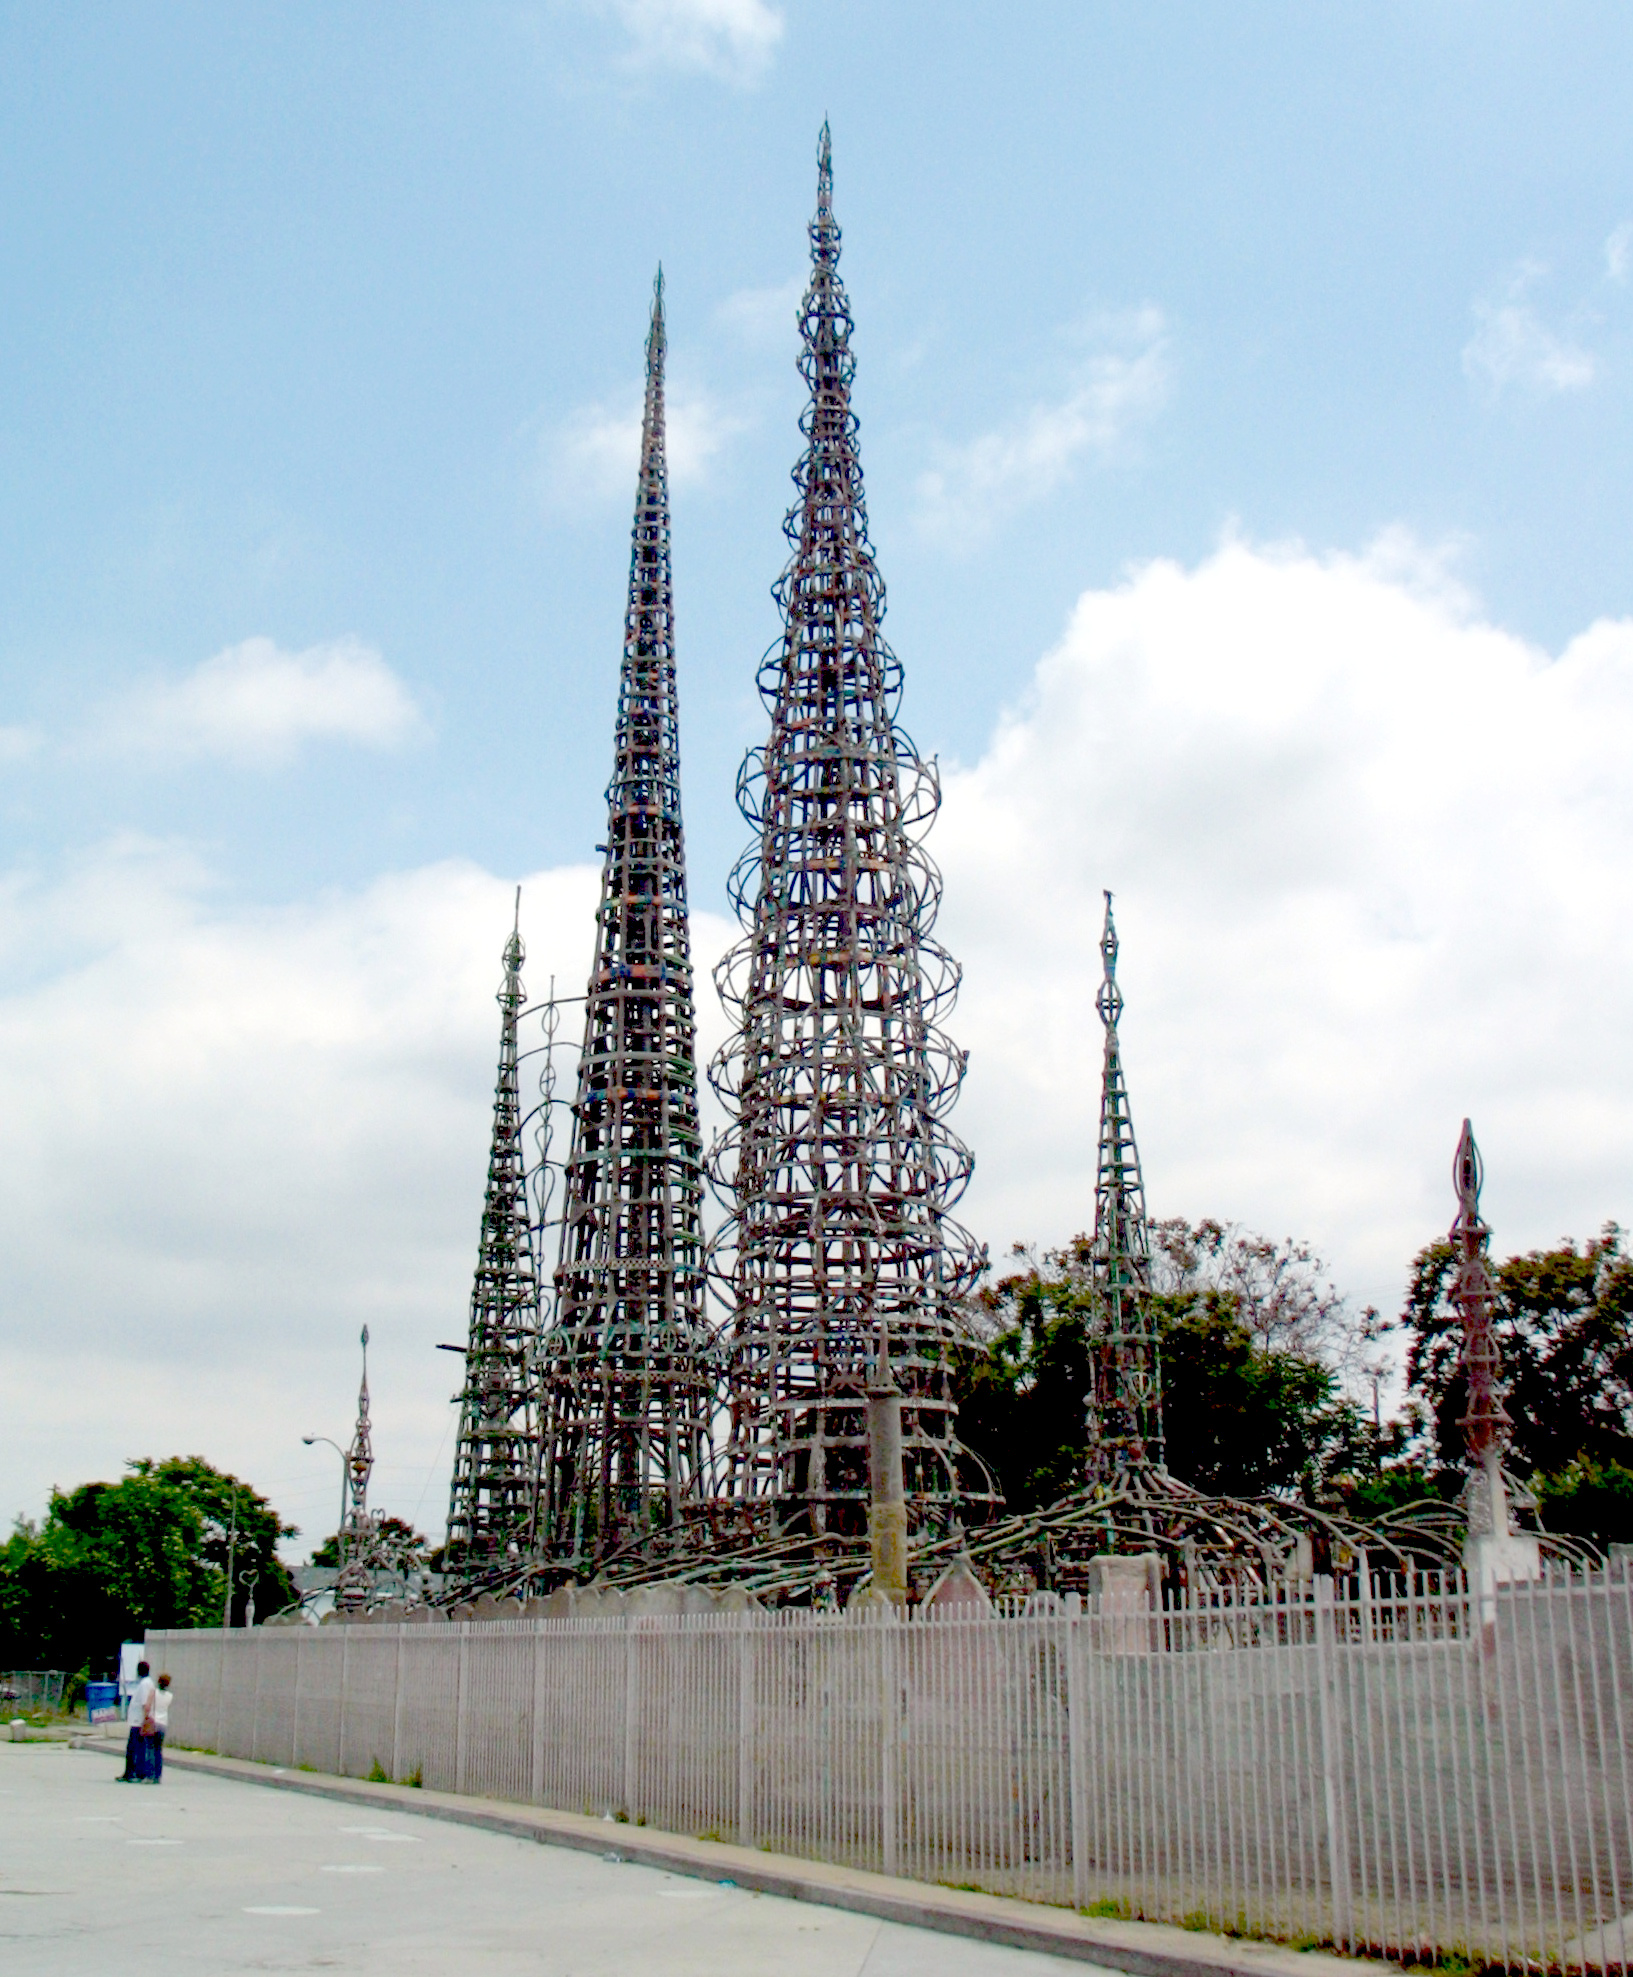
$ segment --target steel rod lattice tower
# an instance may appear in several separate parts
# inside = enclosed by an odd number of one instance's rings
[[[518,1071],[518,1020],[525,998],[521,972],[526,953],[519,932],[519,887],[516,922],[503,953],[503,977],[497,998],[501,1012],[501,1034],[488,1172],[470,1313],[447,1528],[446,1571],[459,1582],[477,1578],[525,1554],[532,1541],[538,1454],[538,1426],[533,1363],[539,1325],[539,1290],[526,1186]]]
[[[357,1418],[352,1439],[345,1454],[343,1519],[338,1537],[339,1569],[335,1585],[335,1605],[342,1609],[366,1606],[372,1584],[371,1558],[375,1530],[366,1503],[373,1462],[367,1367],[368,1326],[361,1330],[362,1363]]]
[[[665,436],[665,329],[660,269],[646,350],[645,402],[602,887],[564,1195],[554,1321],[542,1339],[541,1369],[547,1428],[541,1484],[541,1549],[558,1562],[586,1563],[679,1523],[705,1482],[714,1387],[704,1304],[701,1141],[698,1114],[694,1001],[680,789],[675,637]]]
[[[894,723],[902,670],[880,632],[885,595],[869,543],[852,387],[851,312],[840,274],[828,130],[823,126],[799,364],[811,396],[800,426],[808,445],[792,477],[799,495],[784,526],[794,554],[775,588],[785,632],[760,665],[759,688],[772,717],[768,744],[748,755],[739,778],[739,804],[759,835],[738,864],[730,891],[747,933],[716,975],[737,1030],[710,1072],[732,1120],[710,1163],[729,1215],[717,1241],[717,1271],[731,1310],[722,1332],[731,1429],[721,1489],[783,1528],[856,1533],[865,1530],[868,1499],[867,1386],[887,1357],[902,1393],[902,1450],[908,1512],[918,1523],[988,1511],[997,1493],[982,1464],[958,1443],[946,1360],[955,1303],[973,1284],[984,1262],[948,1212],[971,1174],[971,1156],[941,1123],[961,1084],[965,1060],[934,1022],[956,993],[958,969],[931,937],[941,880],[918,841],[940,804],[937,776]]]
[[[1094,1291],[1093,1388],[1087,1407],[1090,1481],[1110,1484],[1135,1472],[1165,1468],[1159,1348],[1151,1311],[1150,1243],[1142,1177],[1120,1049],[1119,1024],[1124,1002],[1115,977],[1119,947],[1110,892],[1106,892],[1102,938],[1103,979],[1095,1003],[1105,1032],[1093,1238],[1090,1251],[1090,1280]]]

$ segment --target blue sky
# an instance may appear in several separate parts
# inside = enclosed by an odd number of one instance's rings
[[[581,973],[589,932],[581,864],[602,832],[647,297],[660,258],[668,285],[685,797],[701,949],[721,941],[737,759],[765,730],[752,672],[770,640],[800,396],[793,325],[821,119],[831,117],[870,507],[914,737],[949,770],[947,933],[966,964],[974,1224],[992,1246],[1065,1237],[1084,1217],[1086,1068],[1034,1077],[1015,1046],[1052,1022],[1078,1051],[1102,883],[1121,888],[1134,1100],[1159,1211],[1231,1214],[1318,1242],[1357,1295],[1392,1302],[1412,1249],[1451,1218],[1444,1177],[1464,1109],[1493,1118],[1492,1184],[1517,1246],[1628,1213],[1625,953],[1607,929],[1633,826],[1615,794],[1633,680],[1633,124],[1626,113],[1633,19],[1613,5],[868,7],[765,0],[567,0],[555,6],[0,9],[0,1113],[12,1195],[0,1338],[11,1393],[38,1392],[71,1353],[109,1367],[107,1392],[30,1415],[0,1473],[0,1513],[135,1453],[198,1446],[300,1492],[297,1433],[342,1426],[356,1320],[375,1324],[384,1440],[427,1519],[440,1494],[446,1370],[428,1344],[458,1331],[476,1230],[497,963],[511,882],[529,874],[535,966]],[[1439,867],[1482,886],[1458,813],[1411,809],[1471,741],[1460,708],[1495,680],[1504,715],[1466,779],[1467,815],[1533,821],[1455,941],[1428,928]],[[200,1369],[195,1401],[155,1401],[156,1446],[135,1448],[117,1402],[155,1325]],[[1516,1024],[1528,915],[1570,967],[1535,985],[1566,1042],[1520,1075]],[[1229,866],[1215,856],[1260,797],[1322,791],[1320,816],[1280,808]],[[1602,751],[1584,767],[1539,708],[1554,681]],[[1332,869],[1271,879],[1289,833],[1335,846]],[[242,1403],[269,1340],[289,1363],[286,1400]],[[1369,1093],[1422,1050],[1390,1106]]]
[[[629,402],[653,264],[667,263],[676,386],[706,400],[718,449],[676,495],[689,797],[697,894],[716,898],[738,836],[728,773],[759,719],[745,685],[768,639],[797,406],[790,304],[733,319],[732,298],[785,285],[800,271],[817,124],[832,115],[872,512],[921,745],[971,758],[1084,587],[1154,554],[1194,560],[1232,523],[1255,537],[1354,547],[1388,523],[1466,542],[1462,570],[1505,624],[1553,644],[1596,613],[1629,608],[1633,288],[1607,278],[1606,243],[1633,209],[1633,129],[1625,110],[1633,28],[1622,9],[1453,5],[1123,8],[759,7],[696,8],[743,29],[687,39],[682,6],[8,9],[1,50],[0,683],[6,720],[59,734],[134,679],[182,671],[257,633],[295,651],[351,633],[377,649],[432,717],[428,748],[340,762],[321,750],[286,777],[109,775],[91,789],[44,758],[6,793],[12,841],[42,859],[115,826],[207,842],[228,884],[265,899],[454,851],[509,869],[593,843],[603,764],[580,740],[608,715],[625,555],[623,487],[551,486],[550,439],[588,407]],[[1066,403],[1096,356],[1160,348],[1150,396],[1042,472],[1021,470],[978,530],[927,504],[919,483],[939,467],[959,490],[962,449]],[[1596,373],[1585,388],[1468,375],[1463,351],[1514,293],[1541,335],[1582,353]]]

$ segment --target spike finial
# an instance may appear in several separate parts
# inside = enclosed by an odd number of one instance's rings
[[[660,262],[654,280],[649,332],[646,344],[646,366],[649,388],[654,378],[661,378],[666,352],[666,324],[664,306],[664,277]]]

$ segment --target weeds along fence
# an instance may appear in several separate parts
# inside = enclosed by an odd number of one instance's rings
[[[174,1676],[173,1741],[249,1758],[620,1818],[883,1872],[1136,1917],[1408,1957],[1460,1955],[1518,1969],[1625,1968],[1633,1942],[1633,1584],[1619,1572],[1566,1576],[1479,1596],[1429,1583],[1336,1592],[1329,1581],[1269,1599],[1152,1612],[1124,1602],[1039,1599],[1018,1616],[878,1618],[804,1613],[645,1614],[422,1624],[357,1624],[149,1635],[149,1657]]]

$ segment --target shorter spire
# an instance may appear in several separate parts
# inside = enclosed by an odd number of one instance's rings
[[[1090,1480],[1114,1485],[1136,1471],[1165,1468],[1159,1349],[1151,1314],[1149,1235],[1141,1169],[1121,1057],[1118,1026],[1125,1003],[1115,975],[1120,946],[1113,915],[1113,894],[1107,889],[1101,940],[1103,979],[1095,999],[1104,1034],[1094,1231],[1090,1254],[1091,1279],[1096,1295],[1092,1393],[1087,1401]]]
[[[1463,1364],[1467,1383],[1467,1411],[1457,1424],[1463,1428],[1472,1465],[1480,1467],[1494,1450],[1500,1458],[1513,1424],[1503,1404],[1500,1351],[1491,1318],[1496,1289],[1488,1263],[1489,1228],[1480,1217],[1479,1203],[1483,1180],[1483,1166],[1468,1118],[1464,1120],[1454,1163],[1454,1184],[1460,1209],[1449,1235],[1458,1259],[1452,1297],[1462,1319],[1464,1332]]]

